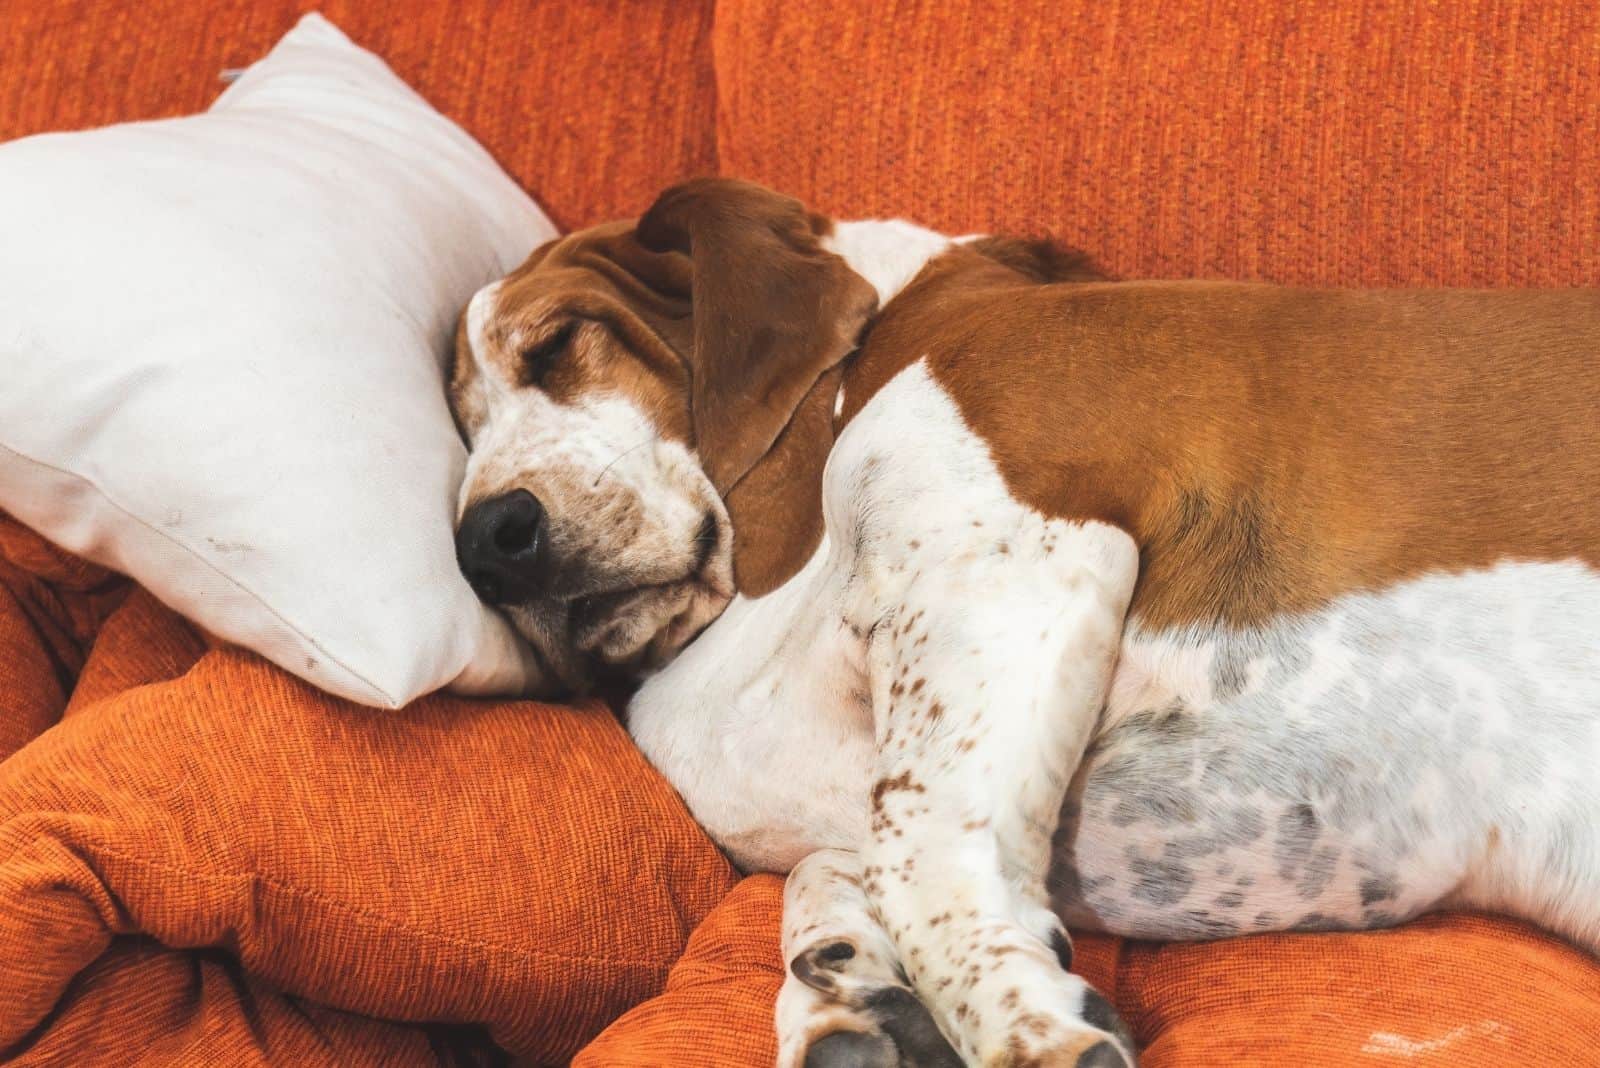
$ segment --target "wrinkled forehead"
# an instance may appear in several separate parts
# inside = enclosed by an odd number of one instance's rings
[[[491,326],[496,316],[513,316],[563,290],[587,286],[606,286],[610,272],[601,265],[615,254],[633,228],[633,222],[624,220],[595,227],[554,239],[536,248],[523,263],[501,279],[478,291],[468,308],[469,318],[476,315],[476,324],[484,329]]]
[[[518,269],[474,294],[460,316],[450,396],[457,421],[469,438],[490,414],[496,400],[544,391],[570,401],[595,392],[627,393],[651,409],[669,410],[675,425],[677,401],[665,395],[680,385],[692,323],[687,256],[648,252],[636,242],[632,221],[618,221],[559,238],[535,250]],[[555,372],[536,387],[526,380],[526,364],[542,345],[553,345],[562,352]],[[626,352],[630,359],[605,359],[607,353]],[[573,323],[587,325],[574,332]]]
[[[470,300],[459,319],[454,374],[458,380],[471,376],[477,363],[490,364],[497,354],[515,346],[516,336],[562,307],[564,299],[607,288],[606,272],[594,270],[594,266],[621,237],[632,230],[632,221],[618,221],[557,238],[536,248],[524,262],[506,276],[480,288]]]

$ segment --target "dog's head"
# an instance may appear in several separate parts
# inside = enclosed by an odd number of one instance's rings
[[[461,318],[449,399],[471,454],[458,512],[457,551],[462,569],[482,598],[501,608],[538,651],[558,690],[582,689],[602,664],[642,670],[665,661],[719,613],[733,595],[733,530],[723,497],[766,455],[817,380],[846,357],[877,304],[873,288],[820,243],[831,225],[794,200],[747,183],[705,178],[668,190],[637,223],[605,224],[541,246],[514,274],[477,292]]]

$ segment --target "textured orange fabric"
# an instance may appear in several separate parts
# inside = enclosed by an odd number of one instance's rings
[[[715,33],[721,164],[725,172],[767,182],[845,216],[906,215],[950,231],[1052,232],[1094,254],[1120,277],[1211,276],[1320,284],[1570,285],[1600,283],[1600,8],[1583,0],[1356,0],[1323,4],[1237,0],[1012,0],[905,0],[876,4],[795,4],[779,0],[721,0]]]
[[[771,875],[757,875],[743,880],[694,932],[681,959],[668,976],[665,992],[621,1017],[574,1060],[572,1068],[654,1068],[671,1065],[693,1065],[699,1068],[735,1068],[771,1064],[777,1054],[772,1010],[784,973],[779,936],[784,881]]]
[[[1082,933],[1075,936],[1075,971],[1112,997],[1141,1045],[1144,1068],[1211,1068],[1238,1065],[1326,1066],[1407,1064],[1471,1068],[1501,1068],[1504,1064],[1600,1065],[1600,968],[1582,952],[1519,923],[1471,915],[1432,916],[1393,931],[1353,934],[1259,936],[1208,944],[1160,945]],[[771,1013],[784,970],[780,955],[781,881],[763,875],[742,882],[692,937],[663,994],[623,1015],[574,1061],[575,1068],[726,1068],[771,1063],[776,1050]]]
[[[206,108],[222,88],[218,72],[258,60],[304,11],[320,10],[359,44],[375,51],[426,98],[479,139],[564,229],[642,212],[664,184],[716,170],[714,127],[715,92],[710,50],[711,0],[598,0],[501,3],[496,0],[145,0],[0,0],[0,141],[30,133],[189,113]]]
[[[1469,915],[1431,916],[1392,931],[1349,934],[1262,936],[1203,945],[1126,944],[1115,971],[1115,1000],[1142,1043],[1146,1068],[1185,1068],[1227,1064],[1316,1065],[1436,1065],[1451,1068],[1498,1068],[1507,1064],[1600,1065],[1600,970],[1588,955],[1517,922]]]
[[[62,715],[72,681],[82,666],[85,652],[102,621],[127,592],[126,581],[70,556],[0,512],[0,762],[51,725]]]
[[[320,1068],[492,1064],[505,1059],[479,1028],[442,1025],[407,1026],[335,1010],[279,992],[243,973],[235,959],[224,951],[172,951],[146,939],[116,939],[107,951],[80,973],[37,1038],[25,1042],[13,1058],[0,1057],[7,1065],[70,1068],[139,1065]]]
[[[100,625],[71,714],[0,763],[0,1059],[57,1064],[121,1063],[128,1049],[145,1049],[152,1063],[430,1063],[437,1055],[485,1056],[498,1046],[539,1063],[564,1061],[621,1011],[659,990],[691,930],[736,881],[729,867],[606,709],[430,698],[397,713],[377,713],[324,696],[252,655],[232,649],[209,650],[191,627],[138,591]],[[15,593],[0,608],[0,636],[33,626]],[[28,672],[61,678],[46,656],[8,664],[8,682]],[[2,521],[0,546],[37,547],[11,523]],[[33,576],[32,592],[47,601],[71,595]],[[376,1025],[348,1013],[435,1026]]]

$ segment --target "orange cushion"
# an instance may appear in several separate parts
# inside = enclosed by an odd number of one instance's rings
[[[0,513],[0,762],[61,717],[74,679],[83,665],[85,652],[102,622],[127,593],[127,582],[102,569],[72,557]]]
[[[1600,971],[1586,955],[1522,924],[1483,916],[1433,916],[1393,931],[1359,934],[1261,936],[1200,945],[1156,945],[1082,933],[1075,938],[1075,970],[1112,997],[1143,1048],[1144,1068],[1210,1068],[1220,1065],[1340,1066],[1359,1063],[1494,1068],[1507,1064],[1592,1065],[1600,1048]],[[777,1052],[771,1012],[784,969],[780,956],[781,880],[759,875],[740,884],[694,934],[664,993],[620,1018],[574,1061],[575,1068],[731,1068],[771,1062]]]
[[[382,56],[404,80],[483,143],[564,229],[642,212],[664,184],[715,170],[714,87],[710,48],[712,0],[603,0],[581,3],[502,3],[495,0],[160,0],[0,0],[0,141],[30,133],[189,113],[206,107],[222,89],[218,73],[259,59],[307,10],[320,10],[356,41]]]
[[[774,1004],[784,975],[779,932],[784,881],[770,874],[745,878],[693,933],[682,957],[668,976],[665,992],[623,1015],[573,1061],[573,1068],[665,1068],[674,1064],[702,1068],[742,1068],[773,1063],[777,1052],[773,1020]]]
[[[398,712],[377,712],[326,697],[250,654],[207,645],[177,617],[138,591],[105,620],[82,671],[81,696],[65,718],[0,763],[0,1050],[48,1063],[102,1063],[109,1050],[150,1047],[159,1061],[304,1063],[293,1051],[313,1047],[323,1020],[336,1046],[358,1050],[388,1033],[373,1061],[416,1062],[435,1039],[486,1050],[489,1042],[539,1062],[566,1060],[616,1015],[659,990],[692,929],[736,881],[728,865],[604,708],[429,698]],[[12,727],[10,696],[22,692],[21,716],[34,718],[49,658],[35,654],[6,677],[21,686],[0,691],[0,726]],[[353,1013],[416,1024],[474,1025],[478,1031],[383,1030],[339,1015]],[[33,627],[15,593],[0,605],[0,643]],[[0,550],[33,542],[0,519]],[[51,597],[76,596],[43,582]]]
[[[393,1068],[500,1063],[503,1059],[480,1028],[443,1025],[404,1025],[332,1009],[285,994],[246,974],[226,951],[172,951],[148,939],[116,939],[107,951],[78,974],[45,1028],[0,1055],[8,1066],[63,1068],[129,1064],[156,1065],[243,1068],[327,1066],[331,1068]]]
[[[1368,0],[1331,4],[1219,0],[1134,4],[1084,0],[1021,0],[996,7],[982,0],[917,0],[894,4],[804,5],[778,0],[722,0],[715,32],[723,171],[777,185],[825,211],[856,217],[907,214],[949,231],[1051,231],[1089,251],[1120,276],[1213,276],[1322,284],[1568,285],[1600,281],[1600,4],[1517,0],[1485,4]]]

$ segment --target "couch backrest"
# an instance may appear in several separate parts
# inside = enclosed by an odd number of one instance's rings
[[[795,4],[786,0],[720,0],[715,31],[721,167],[797,193],[824,211],[854,215],[909,213],[949,231],[1051,231],[1089,251],[1120,276],[1211,276],[1344,285],[1600,285],[1600,7],[1589,0],[1374,0],[1313,3],[1279,0],[907,0],[888,3]]]
[[[565,228],[640,212],[671,181],[719,170],[767,182],[844,217],[903,214],[952,231],[1051,232],[1088,250],[1121,276],[1212,276],[1342,285],[1600,285],[1600,6],[1587,0],[1165,0],[903,0],[796,3],[791,0],[391,0],[142,0],[0,0],[0,137],[196,110],[218,92],[217,71],[258,57],[303,11],[317,6],[484,142]]]
[[[203,109],[220,93],[219,71],[258,59],[307,10],[321,10],[358,43],[377,52],[428,99],[480,140],[565,229],[642,212],[664,184],[716,170],[710,0],[585,0],[581,3],[484,0],[10,0],[0,0],[0,140],[38,132],[181,114]]]

